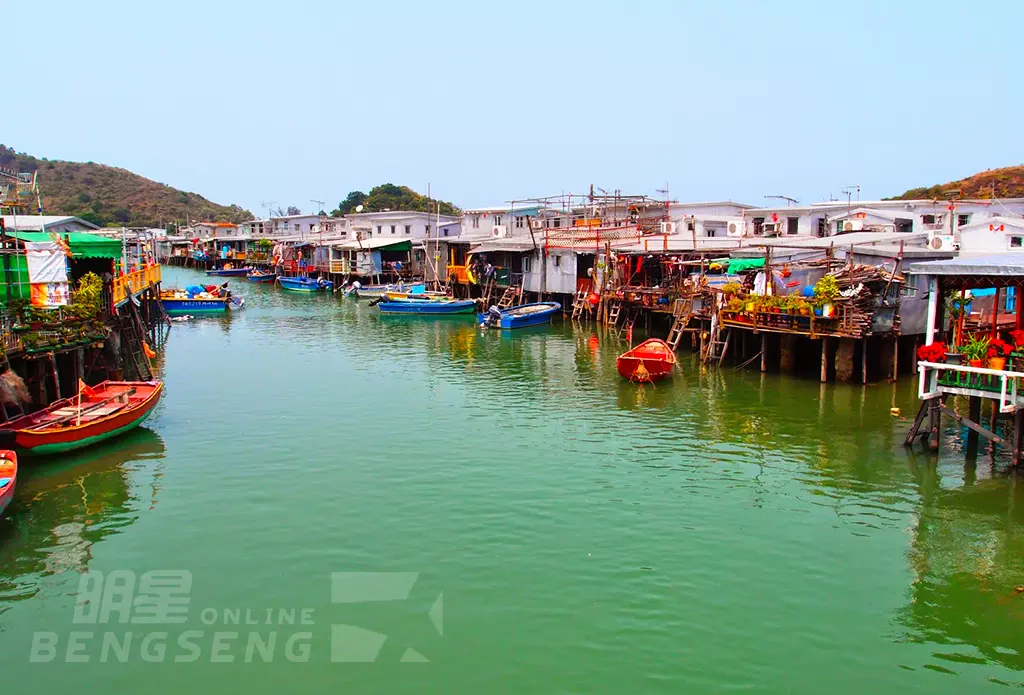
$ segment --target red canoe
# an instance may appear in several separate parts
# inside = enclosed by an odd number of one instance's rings
[[[17,457],[15,452],[7,450],[0,450],[0,516],[10,503],[14,494],[17,476]]]
[[[80,448],[117,436],[141,424],[150,414],[162,394],[163,383],[159,381],[139,382],[106,381],[94,387],[85,387],[79,395],[53,403],[43,410],[0,424],[0,445],[10,447],[21,453],[42,454],[60,453]]]
[[[654,382],[662,379],[670,374],[677,361],[673,350],[668,344],[659,339],[650,339],[619,356],[616,363],[618,373],[624,378],[633,382]]]

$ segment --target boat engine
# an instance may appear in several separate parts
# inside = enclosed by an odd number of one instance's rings
[[[492,305],[489,309],[486,314],[484,314],[481,321],[481,325],[485,327],[490,327],[500,323],[501,311],[497,306]]]

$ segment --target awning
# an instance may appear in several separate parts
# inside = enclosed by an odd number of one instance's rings
[[[97,258],[120,259],[122,255],[122,242],[118,240],[84,232],[63,232],[58,235],[67,240],[74,258]],[[39,242],[51,241],[52,237],[48,233],[36,232],[8,232],[8,235],[22,241]]]
[[[411,251],[412,247],[412,240],[393,241],[388,239],[376,238],[349,241],[339,246],[347,249],[385,251]]]
[[[736,258],[730,260],[726,272],[731,275],[739,273],[748,270],[765,267],[765,258]]]

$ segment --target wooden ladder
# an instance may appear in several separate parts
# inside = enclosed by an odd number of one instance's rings
[[[608,325],[613,328],[617,326],[622,310],[622,302],[620,301],[614,300],[610,303],[608,317]]]
[[[717,337],[713,338],[709,343],[707,347],[707,354],[704,361],[709,362],[716,361],[720,366],[728,350],[732,331],[727,328],[720,332]],[[724,334],[724,340],[721,339]]]
[[[573,310],[571,316],[572,320],[578,320],[582,318],[584,313],[590,311],[589,296],[589,291],[581,291],[577,293],[573,306]]]
[[[504,291],[497,305],[499,309],[508,309],[515,305],[520,296],[522,291],[520,287],[509,285]]]
[[[692,297],[688,300],[680,299],[675,300],[673,311],[674,320],[666,342],[675,350],[677,350],[683,334],[690,321],[692,313]]]

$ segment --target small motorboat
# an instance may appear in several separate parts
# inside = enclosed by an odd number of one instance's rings
[[[166,313],[171,316],[190,314],[203,314],[222,313],[226,312],[233,299],[241,301],[240,297],[232,297],[229,291],[220,292],[221,288],[213,288],[212,292],[208,288],[196,285],[183,289],[170,289],[162,290],[160,294],[161,303]]]
[[[23,454],[43,455],[61,453],[81,448],[119,435],[138,426],[148,418],[162,394],[163,381],[132,382],[107,381],[93,387],[82,386],[78,395],[54,403],[42,410],[0,424],[0,444]]]
[[[632,382],[643,382],[650,383],[658,381],[669,375],[676,363],[675,353],[667,343],[659,339],[649,339],[619,356],[616,361],[617,372],[624,378]]]
[[[554,315],[561,311],[561,305],[556,302],[541,302],[525,304],[503,310],[492,306],[488,312],[479,316],[480,326],[507,329],[516,329],[549,323]]]
[[[406,300],[381,301],[378,306],[383,314],[432,315],[444,315],[473,314],[476,310],[476,302],[472,300]]]
[[[246,276],[249,281],[255,283],[274,283],[278,276],[277,273],[268,271],[252,270]]]
[[[16,484],[18,464],[16,452],[9,450],[0,450],[0,516],[10,503],[13,498]]]
[[[283,289],[292,291],[312,293],[322,291],[330,291],[333,287],[333,282],[322,278],[314,279],[307,277],[285,277],[281,276],[276,279]]]
[[[384,300],[390,301],[411,300],[417,300],[421,301],[425,300],[436,301],[452,298],[444,292],[425,291],[417,293],[398,291],[385,291],[382,296]]]
[[[207,276],[224,277],[245,277],[250,273],[250,269],[246,267],[235,268],[231,267],[225,267],[220,269],[214,269],[205,271]]]
[[[386,292],[402,292],[410,294],[421,294],[426,292],[426,284],[420,283],[410,285],[398,284],[376,285],[363,286],[357,281],[350,286],[346,293],[359,299],[383,299]]]

